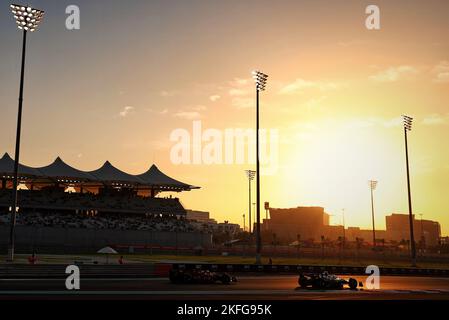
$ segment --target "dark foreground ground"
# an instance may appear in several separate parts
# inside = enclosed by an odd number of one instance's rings
[[[238,276],[238,282],[231,285],[178,285],[172,284],[164,278],[94,279],[81,279],[81,291],[68,291],[65,287],[65,280],[59,279],[0,279],[0,300],[13,300],[26,298],[41,299],[114,299],[171,300],[265,300],[367,300],[380,300],[428,299],[432,300],[449,299],[449,278],[385,276],[381,277],[380,290],[371,290],[363,289],[356,291],[347,290],[327,291],[306,290],[298,288],[297,276]],[[366,276],[351,276],[365,283]]]

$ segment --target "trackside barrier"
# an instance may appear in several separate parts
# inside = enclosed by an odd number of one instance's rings
[[[143,278],[148,277],[167,277],[171,268],[190,270],[194,269],[216,271],[220,272],[262,274],[284,274],[313,273],[327,271],[331,273],[345,275],[343,274],[366,275],[365,267],[343,266],[290,265],[265,265],[243,264],[200,264],[196,263],[188,264],[168,264],[164,263],[146,264],[140,264],[110,265],[90,265],[84,264],[78,265],[82,276],[86,278],[124,278],[139,277]],[[9,265],[0,265],[0,279],[29,278],[66,278],[65,270],[67,266],[62,264],[54,265],[49,264],[35,265],[11,264]],[[424,276],[449,277],[449,270],[445,269],[394,268],[380,267],[380,275],[409,276]]]
[[[136,264],[114,265],[88,265],[84,264],[78,265],[82,277],[89,278],[112,278],[149,277],[166,276],[171,266],[170,264],[159,264]],[[0,279],[17,278],[65,278],[68,276],[65,272],[67,265],[59,264],[58,265],[52,264],[32,265],[13,264],[9,265],[0,265]]]
[[[173,264],[173,269],[181,269],[190,270],[195,269],[222,272],[248,273],[281,274],[315,273],[326,271],[336,274],[366,275],[365,271],[367,267],[343,266],[328,266],[306,265],[266,265],[244,264]],[[434,276],[449,277],[449,269],[438,269],[404,268],[400,268],[380,267],[380,275],[409,276]]]

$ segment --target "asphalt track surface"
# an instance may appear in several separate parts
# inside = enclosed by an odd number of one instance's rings
[[[65,279],[0,279],[0,300],[35,299],[105,299],[176,300],[274,300],[403,300],[414,299],[449,300],[449,278],[419,277],[385,276],[381,277],[380,290],[374,290],[360,289],[356,291],[350,290],[315,290],[298,288],[297,276],[238,276],[238,282],[230,285],[217,284],[209,285],[173,284],[164,278],[106,279],[81,279],[81,288],[77,291],[70,291],[65,288]],[[343,276],[344,278],[352,277],[365,283],[366,277],[362,276]]]

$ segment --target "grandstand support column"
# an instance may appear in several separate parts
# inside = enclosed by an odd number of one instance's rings
[[[13,194],[11,206],[11,212],[9,244],[8,253],[8,260],[12,262],[14,259],[15,237],[15,230],[17,207],[17,198],[18,176],[18,172],[20,153],[21,124],[22,120],[23,93],[24,83],[25,61],[26,53],[26,48],[27,32],[25,29],[23,32],[22,56],[20,82],[19,97],[18,109],[16,138],[15,153],[14,168],[13,185],[12,192]]]

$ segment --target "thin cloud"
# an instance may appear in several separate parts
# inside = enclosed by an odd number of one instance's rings
[[[251,85],[252,83],[250,78],[248,79],[240,78],[236,78],[229,82],[229,84],[230,88],[228,92],[229,96],[245,96],[249,94],[250,93]]]
[[[192,107],[192,110],[195,111],[203,111],[207,110],[207,107],[203,105],[199,105]]]
[[[441,61],[438,65],[433,68],[433,72],[435,76],[434,81],[434,82],[441,83],[445,83],[449,82],[449,62],[447,61]]]
[[[334,90],[341,86],[334,82],[315,81],[311,81],[299,78],[293,82],[283,86],[278,93],[283,94],[290,94],[299,93],[306,89],[314,88],[323,91]]]
[[[230,86],[233,87],[240,87],[245,86],[251,83],[251,78],[236,78],[231,81],[230,82]]]
[[[419,73],[417,69],[411,66],[405,65],[400,65],[402,66],[395,67],[391,67],[376,74],[369,77],[371,80],[379,82],[393,82],[397,81],[406,76],[407,76]]]
[[[251,78],[234,78],[229,84],[228,94],[231,98],[231,105],[236,108],[240,109],[253,107],[254,103],[253,99],[250,96],[253,91],[254,84]]]
[[[253,107],[255,103],[254,100],[254,99],[242,97],[235,97],[237,98],[233,98],[231,102],[233,106],[238,108],[240,109],[249,108]]]
[[[165,91],[161,91],[160,94],[163,97],[172,97],[176,95],[176,92],[174,91],[169,91],[163,90]]]
[[[397,116],[399,117],[389,118],[374,117],[360,118],[352,118],[347,120],[347,127],[356,128],[365,128],[377,126],[382,126],[387,128],[398,127],[402,125],[402,120],[401,116]]]
[[[134,107],[130,106],[125,106],[123,110],[119,112],[119,116],[122,117],[126,117],[130,114],[134,112]]]
[[[232,96],[244,96],[249,94],[249,91],[245,89],[239,88],[231,88],[229,91],[229,95]]]
[[[220,95],[211,95],[209,98],[210,101],[214,102],[218,101],[221,97]]]
[[[422,122],[423,125],[433,126],[434,125],[441,125],[445,124],[449,122],[449,113],[445,115],[438,114],[434,113],[436,114],[431,114],[425,117]]]
[[[147,108],[146,110],[151,113],[163,115],[167,114],[169,110],[167,108],[157,111],[159,110],[155,110],[151,108]]]
[[[182,119],[191,120],[195,120],[201,118],[201,116],[199,112],[195,111],[180,111],[176,113],[175,112],[174,116]]]
[[[317,107],[323,101],[328,97],[326,96],[321,96],[317,98],[312,98],[306,101],[304,104],[307,108],[311,109]]]

